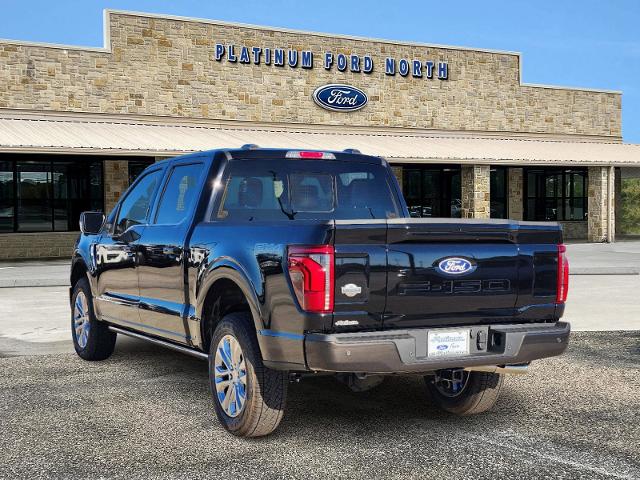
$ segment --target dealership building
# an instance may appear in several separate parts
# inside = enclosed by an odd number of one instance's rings
[[[146,165],[181,153],[254,144],[264,147],[343,150],[351,148],[386,158],[394,169],[413,217],[507,218],[536,221],[561,221],[566,238],[596,242],[614,241],[620,230],[623,179],[640,177],[640,146],[622,143],[621,92],[527,84],[521,78],[521,55],[510,52],[361,38],[122,11],[104,12],[104,47],[98,48],[0,40],[0,259],[68,256],[77,235],[79,212],[86,210],[110,210],[134,178]]]

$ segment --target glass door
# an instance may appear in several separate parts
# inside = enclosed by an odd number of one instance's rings
[[[442,167],[436,166],[420,167],[411,165],[403,167],[403,192],[411,217],[460,217],[461,212],[460,167]]]

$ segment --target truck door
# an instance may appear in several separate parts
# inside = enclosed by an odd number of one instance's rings
[[[194,212],[199,199],[206,175],[205,159],[191,158],[171,163],[165,184],[151,222],[145,229],[139,241],[138,265],[137,269],[140,293],[140,304],[139,308],[142,330],[150,334],[164,336],[181,343],[190,344],[187,321],[189,310],[186,294],[185,264],[188,260],[188,252],[184,252],[188,234],[192,227]]]
[[[121,203],[117,214],[109,231],[104,233],[96,245],[94,254],[97,276],[96,308],[100,316],[105,320],[132,328],[137,328],[139,321],[138,313],[139,297],[138,279],[136,269],[136,261],[139,245],[139,240],[147,224],[151,205],[162,178],[163,168],[150,171],[141,176],[127,193]]]

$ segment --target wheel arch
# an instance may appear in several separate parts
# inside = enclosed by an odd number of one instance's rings
[[[216,326],[223,317],[230,313],[244,311],[249,312],[252,317],[256,333],[264,327],[261,310],[257,295],[251,283],[245,275],[237,269],[229,266],[220,266],[209,273],[202,283],[198,293],[196,308],[196,315],[200,320],[201,349],[208,352],[211,335]]]

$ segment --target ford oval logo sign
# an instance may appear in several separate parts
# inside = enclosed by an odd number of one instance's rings
[[[342,111],[346,112],[358,110],[364,107],[368,101],[367,95],[361,90],[352,86],[340,84],[331,84],[318,87],[313,94],[314,101],[320,106],[328,110],[335,111]]]
[[[454,257],[449,258],[442,259],[438,264],[438,270],[444,274],[453,275],[460,275],[472,272],[476,269],[476,266],[466,259],[462,258]]]

